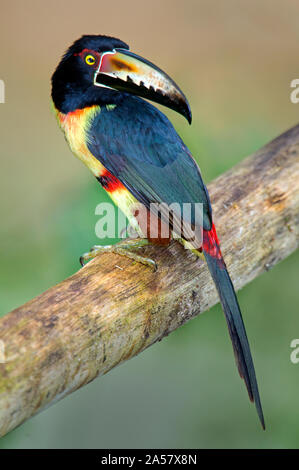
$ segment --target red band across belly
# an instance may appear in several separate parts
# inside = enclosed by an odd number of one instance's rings
[[[125,189],[124,185],[113,175],[107,170],[104,170],[104,172],[97,179],[105,190],[109,193],[111,193],[117,190],[121,189]]]

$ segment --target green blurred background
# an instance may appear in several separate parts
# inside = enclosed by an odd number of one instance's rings
[[[166,112],[200,163],[203,175],[207,182],[226,170],[298,121],[299,106],[290,102],[290,80],[299,77],[299,3],[291,0],[270,1],[150,0],[104,2],[100,0],[33,1],[1,0],[0,34],[1,46],[0,77],[6,84],[6,104],[0,104],[1,142],[0,160],[1,216],[0,313],[5,314],[78,270],[78,257],[97,241],[94,231],[96,206],[105,196],[96,181],[82,164],[71,155],[50,109],[50,77],[61,55],[71,42],[83,34],[107,34],[117,36],[129,43],[131,49],[158,64],[178,82],[191,102],[193,113],[192,127],[172,111]],[[254,407],[250,405],[244,386],[237,373],[224,318],[218,306],[176,331],[163,341],[51,407],[0,440],[1,448],[91,448],[166,448],[232,448],[239,447],[274,448],[299,447],[299,366],[290,362],[290,340],[299,337],[298,252],[243,289],[239,294],[255,360],[268,431],[261,431]]]

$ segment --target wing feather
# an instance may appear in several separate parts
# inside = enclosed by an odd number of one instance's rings
[[[102,108],[100,113],[94,119],[88,132],[87,140],[89,150],[105,167],[111,173],[124,184],[137,200],[143,204],[149,209],[151,203],[170,205],[175,202],[179,204],[181,208],[184,203],[203,203],[203,228],[207,230],[211,229],[211,208],[209,198],[198,167],[190,152],[176,132],[169,120],[157,109],[148,103],[136,97],[128,97],[123,102],[112,110]],[[184,220],[184,224],[194,228],[195,216],[191,211],[189,220]],[[173,229],[180,234],[180,228],[174,216]],[[162,211],[161,218],[165,218]]]

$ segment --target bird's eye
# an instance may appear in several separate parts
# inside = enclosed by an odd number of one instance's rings
[[[93,55],[89,54],[85,57],[85,61],[87,65],[94,65],[96,61],[95,57]]]

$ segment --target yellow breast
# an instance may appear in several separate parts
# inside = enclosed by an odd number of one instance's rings
[[[94,117],[101,112],[99,105],[95,105],[64,114],[60,112],[54,107],[54,109],[59,125],[62,129],[72,151],[92,172],[98,178],[108,172],[99,160],[92,155],[87,146],[87,137],[89,128]],[[112,192],[107,192],[113,201],[124,213],[130,221],[131,225],[137,228],[135,221],[135,218],[132,218],[132,208],[136,206],[137,201],[131,193],[121,184]]]
[[[71,149],[76,156],[89,168],[96,177],[100,177],[104,170],[104,165],[92,155],[87,146],[87,132],[94,117],[100,112],[100,108],[97,104],[89,107],[64,114],[60,112],[54,107],[58,122],[63,131]]]

